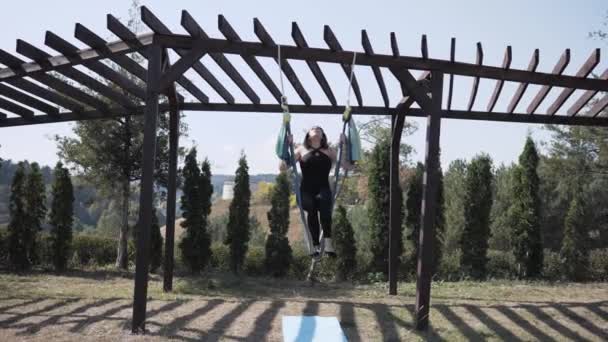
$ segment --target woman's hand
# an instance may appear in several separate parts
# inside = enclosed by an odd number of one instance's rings
[[[293,135],[291,134],[290,133],[287,137],[287,141],[289,145],[293,145]]]
[[[341,145],[345,144],[347,139],[344,133],[341,133],[340,136],[339,140]]]

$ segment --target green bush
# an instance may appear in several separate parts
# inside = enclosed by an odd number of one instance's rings
[[[460,263],[461,253],[459,249],[449,254],[444,254],[440,262],[438,272],[434,278],[448,281],[457,281],[463,279],[464,275],[460,268]]]
[[[603,249],[595,249],[591,251],[590,256],[590,273],[589,278],[594,281],[608,281],[608,247]]]
[[[558,253],[545,249],[544,252],[543,270],[542,274],[544,279],[551,280],[559,280],[563,278],[564,274],[561,263],[560,258]]]
[[[507,252],[498,250],[488,250],[488,260],[487,267],[488,277],[492,278],[503,279],[509,279],[514,278],[517,273],[517,268],[515,258],[511,251]]]
[[[302,280],[306,279],[310,266],[311,258],[308,253],[305,249],[299,246],[293,246],[293,256],[291,265],[289,273],[289,277],[295,279]]]
[[[230,271],[229,248],[221,242],[217,242],[212,244],[211,249],[212,256],[211,257],[211,266],[215,269],[219,271]]]
[[[114,263],[116,260],[116,240],[114,239],[87,235],[78,235],[74,237],[72,244],[72,258],[74,265],[72,266],[85,266],[93,264],[98,265],[105,265]],[[131,251],[130,255],[134,255]],[[133,251],[135,249],[129,248]]]
[[[265,251],[264,247],[256,246],[249,246],[248,250],[246,254],[243,266],[243,270],[246,275],[253,276],[262,276],[267,275],[264,260],[265,262]]]

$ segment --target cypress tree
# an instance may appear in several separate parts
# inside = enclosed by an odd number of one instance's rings
[[[486,155],[481,155],[473,159],[468,167],[465,182],[464,207],[464,230],[461,239],[461,256],[460,263],[464,273],[476,279],[483,279],[486,275],[487,253],[490,230],[489,223],[490,212],[493,200],[492,195],[492,162],[490,157]]]
[[[31,266],[30,261],[27,254],[28,250],[26,242],[28,219],[26,211],[25,194],[25,185],[26,181],[25,166],[24,162],[19,162],[13,177],[9,202],[9,206],[10,222],[8,226],[8,235],[9,243],[8,247],[9,263],[12,269],[18,271],[28,270]]]
[[[265,266],[268,272],[274,276],[279,277],[284,276],[287,272],[290,266],[292,259],[292,252],[287,235],[289,224],[289,213],[290,205],[289,201],[290,193],[290,186],[286,172],[281,172],[276,179],[276,185],[272,187],[271,196],[271,209],[267,212],[267,216],[270,227],[270,234],[266,240],[265,249]]]
[[[357,266],[356,258],[357,250],[355,241],[353,228],[350,222],[348,221],[346,209],[341,205],[336,209],[335,219],[333,227],[333,233],[337,258],[336,257],[337,276],[338,280],[345,280],[350,278],[353,276]]]
[[[519,158],[519,164],[514,173],[514,194],[513,203],[511,209],[511,223],[512,231],[511,238],[513,251],[518,265],[518,272],[520,277],[534,277],[539,276],[542,270],[543,260],[543,249],[540,228],[540,213],[539,180],[537,170],[539,159],[534,142],[530,137],[528,137],[523,151]]]
[[[27,219],[25,241],[27,248],[28,257],[31,263],[38,263],[37,238],[38,234],[42,229],[42,224],[46,214],[46,207],[45,203],[46,199],[45,192],[45,187],[39,165],[35,162],[30,165],[30,171],[26,178],[25,191],[25,202]]]
[[[68,169],[64,167],[62,163],[58,162],[54,170],[54,181],[52,187],[52,201],[49,218],[51,228],[52,261],[56,271],[61,272],[66,271],[72,238],[73,210],[74,195],[72,183]]]
[[[230,256],[230,265],[233,272],[238,274],[244,262],[244,259],[247,252],[250,234],[249,229],[249,214],[251,194],[249,186],[249,180],[248,167],[245,155],[243,153],[239,161],[239,165],[236,171],[234,190],[234,197],[229,207],[229,217],[227,227],[227,235],[224,243],[229,246]]]
[[[575,192],[565,219],[564,235],[560,252],[560,261],[565,274],[568,279],[576,281],[584,280],[589,266],[589,250],[587,242],[587,217],[585,211],[585,205],[582,194],[582,190]]]
[[[185,165],[183,171],[184,181],[183,194],[181,201],[182,216],[185,220],[181,224],[186,230],[185,236],[182,239],[179,246],[181,250],[183,259],[190,269],[193,275],[205,269],[208,264],[211,255],[210,248],[210,242],[207,230],[207,218],[210,211],[210,199],[212,192],[212,187],[209,191],[210,177],[209,164],[207,160],[203,163],[203,173],[201,173],[196,157],[197,152],[194,147],[186,157]]]
[[[390,139],[386,137],[379,140],[372,150],[370,158],[368,173],[368,189],[369,193],[368,210],[368,214],[370,221],[370,235],[372,259],[370,269],[374,272],[381,272],[388,275],[389,232],[390,196]],[[403,219],[404,214],[403,201],[401,190],[399,188],[398,195],[399,210]],[[399,230],[398,247],[398,255],[401,255],[402,246],[401,235],[401,230]]]

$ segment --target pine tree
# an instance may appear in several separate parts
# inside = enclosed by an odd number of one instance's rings
[[[49,218],[49,222],[51,226],[52,261],[57,272],[64,272],[67,268],[67,264],[70,252],[72,237],[73,211],[73,204],[74,200],[73,187],[68,169],[63,167],[62,163],[58,162],[54,170],[54,181],[52,187],[52,201]]]
[[[181,200],[182,217],[185,219],[181,224],[186,230],[185,236],[182,239],[179,246],[181,251],[183,260],[188,266],[193,274],[195,274],[205,269],[209,261],[211,255],[210,248],[210,241],[207,229],[207,220],[210,210],[210,198],[213,191],[208,189],[210,181],[210,174],[208,161],[203,162],[203,173],[201,174],[196,157],[196,150],[194,147],[186,157],[183,173],[184,180],[183,193]]]
[[[354,275],[357,265],[356,259],[357,249],[355,241],[353,228],[350,222],[348,221],[346,209],[340,205],[336,211],[333,229],[334,244],[337,256],[336,260],[337,274],[337,279],[341,281],[351,278]]]
[[[271,196],[271,208],[267,215],[270,227],[270,233],[266,241],[265,248],[265,266],[268,272],[274,276],[279,277],[284,276],[289,269],[292,259],[292,252],[287,235],[289,226],[290,192],[290,185],[286,172],[281,172],[276,179],[276,185],[272,187]]]
[[[368,214],[370,221],[370,235],[372,258],[370,269],[374,272],[381,272],[386,275],[388,271],[389,235],[390,191],[390,140],[387,138],[378,140],[371,153],[368,172],[368,189],[369,193],[368,210]],[[398,189],[398,195],[399,211],[403,219],[404,213],[403,202],[401,189]],[[401,235],[401,230],[399,230],[398,247],[398,251],[397,255],[401,255],[402,246]]]
[[[152,223],[150,229],[150,266],[149,264],[150,273],[156,273],[160,267],[162,263],[163,251],[163,238],[161,234],[160,227],[156,211],[155,209],[152,218]]]
[[[30,171],[26,178],[25,191],[25,201],[27,220],[26,229],[27,233],[25,237],[25,241],[27,248],[29,261],[33,263],[38,263],[37,257],[38,253],[37,249],[37,239],[38,233],[42,230],[42,226],[46,213],[46,200],[45,187],[39,165],[35,162],[30,165]]]
[[[560,252],[560,259],[564,272],[568,279],[575,281],[579,281],[584,280],[589,266],[589,251],[587,237],[587,216],[585,210],[585,204],[583,200],[582,190],[579,186],[579,191],[575,192],[566,216],[564,227],[564,235]]]
[[[8,246],[9,261],[11,268],[17,271],[23,271],[29,269],[31,265],[28,255],[28,247],[26,243],[27,237],[28,218],[25,200],[25,185],[26,181],[25,166],[24,162],[19,162],[13,177],[9,202],[9,206],[10,222],[8,226],[9,243]]]
[[[487,253],[490,230],[489,223],[490,212],[492,204],[492,162],[490,157],[486,155],[481,155],[472,160],[467,169],[465,184],[464,205],[464,218],[465,222],[464,229],[461,239],[461,251],[462,251],[460,263],[464,273],[476,279],[483,279],[486,275]]]
[[[249,214],[251,193],[249,186],[249,180],[248,167],[245,155],[243,153],[239,161],[239,166],[236,171],[234,190],[234,197],[229,208],[229,218],[227,228],[227,236],[224,244],[229,245],[230,255],[230,260],[231,268],[234,273],[238,274],[243,264],[248,247],[248,243],[250,235],[249,228]]]
[[[540,213],[539,180],[537,170],[539,159],[533,140],[528,136],[524,149],[519,159],[520,164],[516,169],[514,173],[514,195],[513,202],[510,212],[510,218],[512,230],[511,240],[513,251],[517,262],[520,277],[535,277],[539,276],[542,270],[543,260],[543,250],[540,227]]]

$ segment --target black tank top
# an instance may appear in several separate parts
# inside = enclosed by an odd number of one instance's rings
[[[321,151],[321,148],[311,150],[301,157],[300,164],[302,175],[302,179],[301,188],[306,191],[313,192],[317,192],[322,188],[329,187],[329,181],[328,179],[332,163],[330,157]]]

